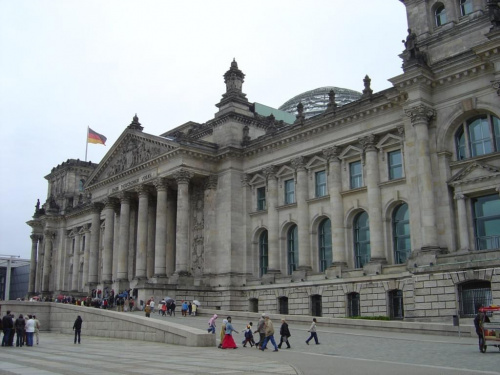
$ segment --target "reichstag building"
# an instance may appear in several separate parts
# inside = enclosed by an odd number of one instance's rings
[[[245,75],[235,60],[224,75],[226,87],[215,115],[204,123],[190,122],[159,135],[148,134],[136,115],[99,164],[70,159],[53,168],[47,176],[48,194],[27,224],[33,229],[29,293],[51,298],[60,294],[84,297],[97,290],[118,292],[129,289],[141,301],[150,297],[200,300],[203,306],[215,309],[338,317],[355,316],[388,316],[392,319],[450,321],[452,315],[473,316],[479,304],[500,304],[500,2],[487,0],[401,0],[407,11],[409,29],[401,48],[402,74],[389,79],[392,88],[373,93],[369,77],[360,77],[361,92],[334,87],[320,88],[293,98],[278,110],[249,101],[243,89]]]

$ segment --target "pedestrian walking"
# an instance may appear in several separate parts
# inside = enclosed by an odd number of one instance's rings
[[[74,344],[75,344],[78,342],[79,345],[81,343],[80,338],[81,334],[81,330],[83,321],[80,315],[78,315],[78,316],[74,323],[73,328],[73,329],[75,332],[74,340]]]
[[[316,330],[316,325],[317,321],[316,318],[313,318],[313,321],[308,332],[310,332],[310,337],[305,341],[307,345],[309,345],[309,341],[314,338],[316,344],[320,344],[318,340],[318,338]]]
[[[273,345],[275,349],[274,352],[278,352],[278,347],[275,341],[274,336],[274,329],[273,324],[269,316],[266,313],[265,318],[265,338],[263,343],[261,346],[260,350],[264,351],[266,348],[267,343],[270,341],[272,345]]]
[[[232,332],[239,333],[239,332],[235,330],[231,323],[232,318],[228,316],[225,331],[225,335],[222,344],[221,348],[224,349],[237,349],[237,346],[232,336]]]
[[[228,320],[227,319],[223,319],[223,324],[221,325],[220,338],[220,345],[219,343],[218,348],[222,348],[222,343],[224,340],[226,329],[226,325],[228,322]]]
[[[210,333],[215,334],[216,326],[215,321],[217,318],[218,317],[217,314],[214,314],[210,320],[208,322],[209,327],[208,329],[208,333]]]
[[[478,312],[474,319],[474,324],[476,332],[478,336],[479,342],[479,346],[480,350],[482,350],[484,342],[484,337],[483,324],[485,323],[489,323],[490,321],[488,317],[484,312],[483,312],[479,310],[483,307],[482,305],[477,307]]]
[[[265,337],[265,318],[266,314],[264,312],[259,319],[258,323],[257,328],[254,332],[255,333],[259,333],[259,341],[260,342],[256,343],[256,348],[259,349],[264,341]]]
[[[291,336],[288,325],[286,322],[287,321],[283,318],[281,321],[280,334],[280,342],[277,347],[281,349],[282,344],[285,342],[287,346],[287,350],[288,349],[291,347],[289,341],[289,337],[291,337]]]
[[[187,301],[183,301],[181,306],[181,310],[182,316],[187,316],[188,309],[188,305]]]
[[[151,298],[149,305],[151,309],[151,313],[155,313],[154,312],[155,303],[154,298]]]
[[[144,309],[145,315],[145,316],[149,318],[150,317],[151,309],[150,305],[148,304],[147,304]]]
[[[34,334],[36,341],[36,345],[40,344],[39,343],[39,331],[41,326],[40,322],[37,318],[36,315],[33,315],[32,317],[34,321],[35,327]],[[33,346],[33,342],[32,340],[32,344]]]
[[[253,323],[251,322],[250,321],[243,333],[245,338],[242,343],[244,348],[246,345],[249,342],[252,348],[255,344],[253,337],[252,329]]]

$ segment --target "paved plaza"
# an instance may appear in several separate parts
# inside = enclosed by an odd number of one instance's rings
[[[446,337],[389,332],[352,330],[318,326],[319,345],[306,345],[305,340],[308,336],[307,325],[293,324],[290,328],[292,336],[290,340],[292,348],[273,352],[269,350],[263,352],[247,347],[234,350],[223,350],[215,348],[197,348],[129,340],[122,340],[82,336],[82,345],[74,345],[72,336],[53,333],[41,332],[40,346],[17,348],[0,348],[0,374],[42,375],[47,374],[183,374],[296,374],[313,375],[336,374],[399,374],[441,374],[447,375],[500,374],[500,351],[496,348],[489,347],[486,354],[479,353],[476,338]],[[176,323],[206,329],[208,316],[194,317],[161,317],[154,313],[151,319],[167,319]],[[247,322],[236,319],[232,321],[240,334],[235,334],[235,340],[240,345],[243,338],[242,332]],[[216,324],[219,328],[225,316],[221,316]],[[279,331],[280,321],[274,321],[275,329]]]

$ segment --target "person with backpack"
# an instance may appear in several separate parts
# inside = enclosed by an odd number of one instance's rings
[[[252,328],[252,322],[249,322],[246,329],[243,333],[245,338],[242,343],[244,348],[246,345],[249,342],[252,348],[255,344],[253,337]]]

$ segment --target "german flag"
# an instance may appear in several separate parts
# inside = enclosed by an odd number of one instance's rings
[[[107,139],[104,135],[102,135],[94,131],[90,128],[88,128],[88,138],[87,142],[89,143],[106,145],[105,144],[105,143]]]

